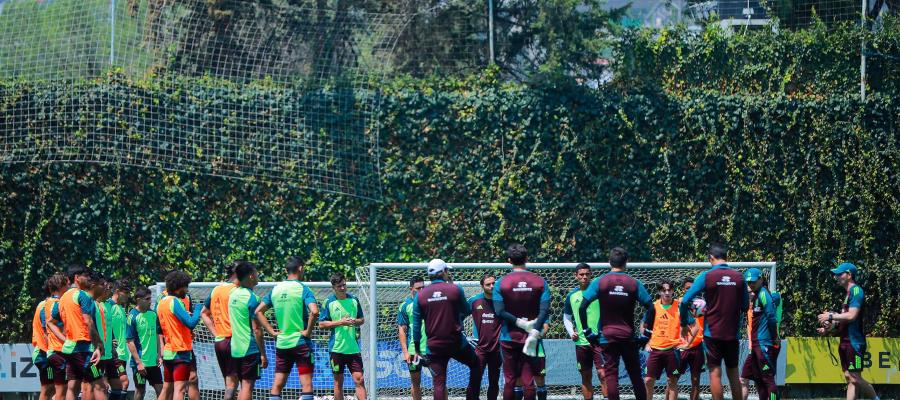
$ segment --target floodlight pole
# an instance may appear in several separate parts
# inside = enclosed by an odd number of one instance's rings
[[[488,34],[489,46],[489,62],[492,66],[494,63],[494,26],[493,15],[494,15],[493,0],[488,0],[488,25],[489,30]]]
[[[867,0],[861,0],[861,25],[862,37],[861,41],[860,78],[860,89],[861,101],[865,102],[866,93],[865,88],[866,66],[865,43],[866,16],[867,6]]]
[[[368,268],[369,280],[369,318],[367,318],[369,331],[369,366],[368,370],[370,371],[368,394],[369,399],[373,400],[377,400],[378,396],[378,373],[377,369],[378,351],[377,337],[378,329],[378,307],[376,295],[377,270],[375,264],[369,264]]]
[[[111,33],[110,36],[110,48],[109,65],[114,65],[115,31],[115,18],[116,0],[110,0],[110,8],[109,6],[110,18],[109,17]]]

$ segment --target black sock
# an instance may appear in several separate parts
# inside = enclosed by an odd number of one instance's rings
[[[547,400],[547,390],[545,386],[538,386],[536,389],[536,394],[537,400]]]
[[[522,400],[524,396],[524,387],[522,386],[516,386],[514,390],[514,396],[515,400]]]

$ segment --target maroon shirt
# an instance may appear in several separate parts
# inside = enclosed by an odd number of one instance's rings
[[[540,305],[542,301],[550,302],[550,289],[543,277],[526,270],[514,270],[495,283],[492,296],[495,303],[503,302],[504,311],[517,318],[524,318],[529,320],[536,319],[540,311]],[[517,327],[514,322],[502,320],[500,341],[510,341],[518,343],[525,343],[528,333]]]
[[[680,307],[682,326],[687,325],[687,316],[690,312],[689,307],[695,297],[699,296],[701,292],[705,294],[706,303],[704,337],[720,340],[738,340],[742,316],[749,306],[749,297],[747,285],[742,274],[724,264],[720,264],[700,274],[683,298]]]
[[[482,354],[490,353],[499,351],[500,327],[500,318],[494,314],[493,301],[486,299],[483,293],[475,296],[469,299],[469,303],[472,310],[472,317],[474,324],[474,332],[478,342],[476,350]]]
[[[583,294],[582,308],[586,311],[587,305],[594,300],[598,300],[600,305],[600,343],[608,343],[632,341],[634,333],[634,311],[637,302],[648,308],[652,307],[652,299],[641,282],[623,272],[611,272],[593,280]]]
[[[462,345],[467,344],[463,336],[463,319],[471,313],[462,288],[458,285],[446,282],[441,279],[437,279],[419,291],[413,304],[413,315],[412,328],[414,345],[420,344],[422,320],[424,320],[427,339],[427,349],[430,354],[451,354],[459,350]]]

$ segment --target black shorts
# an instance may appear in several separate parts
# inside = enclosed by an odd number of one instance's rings
[[[66,361],[60,352],[54,352],[47,357],[49,370],[48,373],[50,378],[54,384],[64,384],[66,381]]]
[[[136,386],[143,387],[148,383],[152,386],[161,385],[163,382],[163,377],[162,372],[159,366],[153,366],[149,367],[145,367],[145,374],[141,375],[136,367],[132,367],[134,377]]]
[[[646,375],[654,380],[658,380],[661,376],[663,370],[665,370],[668,378],[675,378],[680,374],[679,367],[681,362],[679,351],[675,349],[669,349],[667,350],[651,350],[646,363]]]
[[[705,353],[702,345],[698,345],[687,349],[681,352],[681,363],[679,367],[679,374],[682,374],[690,369],[692,375],[698,375],[705,371]]]
[[[842,370],[850,372],[861,372],[864,368],[862,360],[866,349],[865,345],[861,346],[860,350],[858,351],[853,347],[851,343],[842,341],[839,346],[839,353]]]
[[[223,377],[237,375],[237,371],[235,370],[236,364],[231,355],[230,342],[231,337],[227,337],[214,343],[214,350],[219,367]]]
[[[239,380],[258,380],[261,374],[260,367],[260,354],[256,353],[257,354],[250,354],[240,358],[235,358],[235,363],[237,371],[237,376]]]
[[[289,374],[296,364],[299,375],[311,374],[314,369],[314,360],[310,347],[304,344],[288,349],[276,349],[276,354],[275,373],[285,373]]]
[[[332,372],[335,374],[342,374],[346,368],[352,373],[363,373],[363,362],[360,353],[352,354],[345,354],[332,352],[330,355]]]
[[[105,360],[101,360],[98,364],[104,376],[109,380],[118,380],[123,375],[127,375],[124,365],[123,361],[120,367],[117,359],[109,359]]]
[[[92,356],[93,352],[74,352],[69,354],[62,353],[66,366],[66,379],[70,381],[73,380],[79,380],[83,382],[92,382],[103,377],[103,372],[101,369],[101,364],[91,364],[90,360]]]
[[[733,340],[720,340],[706,337],[703,342],[706,352],[707,364],[710,369],[714,367],[720,367],[724,360],[726,368],[737,368],[739,365],[739,357],[740,343],[737,339]]]
[[[592,367],[597,370],[602,370],[602,357],[599,345],[576,345],[575,349],[577,368],[580,372],[591,370]]]

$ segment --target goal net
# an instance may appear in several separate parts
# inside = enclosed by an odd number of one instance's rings
[[[425,278],[426,263],[377,263],[357,270],[360,286],[360,297],[368,316],[377,316],[368,319],[362,336],[368,386],[371,398],[409,398],[411,382],[400,350],[396,322],[398,308],[409,295],[409,279],[417,276]],[[576,368],[574,346],[565,331],[562,321],[563,303],[568,292],[577,285],[574,275],[575,263],[529,263],[530,270],[544,277],[550,287],[552,298],[548,322],[550,328],[544,340],[546,359],[546,387],[551,398],[580,398],[580,376]],[[657,298],[658,283],[664,279],[672,279],[679,289],[684,278],[696,276],[710,267],[708,263],[671,262],[667,263],[629,263],[627,272],[644,283],[653,298]],[[487,271],[499,278],[511,270],[508,263],[451,263],[453,280],[464,288],[467,298],[482,292],[479,281]],[[464,398],[469,369],[451,360],[447,381],[449,396],[456,398]],[[739,262],[728,264],[741,271],[754,266],[768,272],[769,288],[775,290],[776,267],[774,262]],[[624,366],[620,366],[619,384],[622,395],[626,397],[634,394]],[[431,381],[426,368],[422,378],[423,398],[431,398]],[[590,263],[595,278],[609,270],[609,263]],[[690,388],[690,373],[679,380],[680,394],[686,395]],[[708,373],[701,376],[701,393],[709,394]],[[656,385],[655,394],[663,395],[666,379],[664,374]],[[466,335],[472,337],[472,320],[468,317],[465,322]],[[635,323],[639,324],[644,311],[639,305],[635,311]],[[748,353],[747,342],[742,340],[741,362]],[[482,377],[482,393],[487,389],[487,373]],[[642,351],[641,358],[642,366],[646,362],[647,354]],[[594,375],[595,388],[599,391],[599,382]],[[751,384],[751,395],[756,396],[755,387]],[[683,294],[678,289],[677,296]]]

